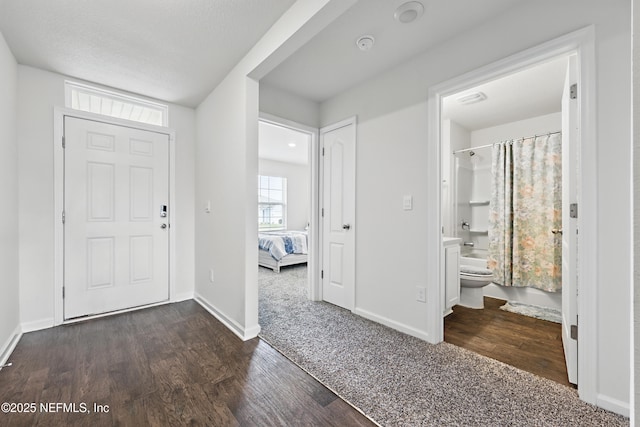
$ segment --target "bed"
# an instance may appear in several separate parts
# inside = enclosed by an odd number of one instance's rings
[[[258,239],[259,253],[258,265],[271,269],[275,272],[279,273],[281,267],[286,266],[306,263],[308,256],[308,231],[281,231],[277,232],[269,232],[259,233]]]

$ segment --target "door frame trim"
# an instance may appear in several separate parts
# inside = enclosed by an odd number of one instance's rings
[[[61,107],[54,107],[54,137],[53,141],[54,151],[54,210],[53,214],[54,228],[54,326],[66,323],[73,323],[74,320],[64,321],[64,301],[62,296],[64,281],[64,229],[61,218],[64,205],[64,151],[62,147],[62,138],[64,134],[64,117],[70,117],[163,134],[169,136],[169,210],[170,214],[169,239],[169,302],[175,302],[180,299],[175,290],[176,275],[175,261],[176,257],[175,228],[170,226],[177,224],[175,210],[175,130],[165,127],[144,124]],[[146,306],[137,307],[96,315],[101,316],[148,307]],[[152,306],[165,303],[164,302],[147,305]],[[91,316],[83,319],[92,318],[96,316]]]
[[[319,211],[324,208],[323,204],[324,190],[324,155],[320,154],[324,147],[322,136],[323,134],[346,126],[353,125],[354,139],[354,163],[353,167],[354,179],[354,199],[357,192],[357,140],[357,135],[358,131],[357,124],[357,116],[352,116],[343,120],[324,126],[319,129],[318,149],[319,157],[319,179],[319,208],[318,213],[320,226],[319,229],[320,233],[319,238],[319,270],[318,275],[323,270],[324,264],[323,254],[324,250],[325,232],[322,219]],[[350,297],[351,306],[347,309],[355,313],[356,309],[356,280],[357,276],[356,272],[357,262],[356,258],[357,254],[357,199],[354,202],[354,217],[353,222],[355,225],[352,231],[353,235],[353,258],[354,262],[353,269],[353,288]],[[322,280],[318,280],[318,284],[320,300],[322,300]]]
[[[579,139],[580,172],[578,178],[578,199],[581,205],[578,226],[580,230],[580,247],[581,261],[577,268],[580,290],[577,300],[578,315],[588,313],[580,317],[580,325],[578,333],[578,393],[581,399],[592,404],[598,404],[597,388],[598,338],[597,284],[598,270],[597,242],[598,228],[597,203],[596,88],[595,30],[592,25],[520,52],[439,84],[429,89],[428,100],[428,157],[427,166],[431,173],[427,185],[428,199],[436,202],[427,215],[427,270],[435,273],[427,288],[427,329],[429,342],[436,343],[443,341],[443,326],[440,264],[441,260],[441,141],[441,102],[443,97],[557,57],[576,53],[578,62],[579,108]]]
[[[308,152],[309,180],[310,189],[309,222],[308,244],[310,255],[308,258],[308,272],[307,276],[308,298],[314,301],[320,301],[322,298],[320,284],[320,247],[319,200],[319,129],[311,126],[306,125],[271,114],[259,112],[259,121],[290,129],[302,133],[308,134],[311,138]]]

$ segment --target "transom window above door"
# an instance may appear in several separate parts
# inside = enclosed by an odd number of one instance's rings
[[[258,176],[258,222],[260,231],[269,231],[286,229],[286,210],[287,188],[287,181],[285,177],[262,176]]]
[[[66,107],[74,109],[147,124],[161,126],[168,126],[168,105],[157,103],[128,95],[118,93],[91,86],[69,81],[65,81],[65,101]]]

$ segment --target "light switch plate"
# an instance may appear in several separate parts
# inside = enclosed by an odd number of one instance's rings
[[[405,195],[403,198],[403,210],[412,210],[413,208],[413,199],[411,195]]]

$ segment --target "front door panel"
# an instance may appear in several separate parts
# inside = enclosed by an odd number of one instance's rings
[[[169,135],[65,116],[65,167],[64,281],[65,285],[64,318],[68,319],[134,307],[167,300],[169,287],[168,275],[169,255],[168,216],[162,216],[162,206],[169,206],[168,191]]]

